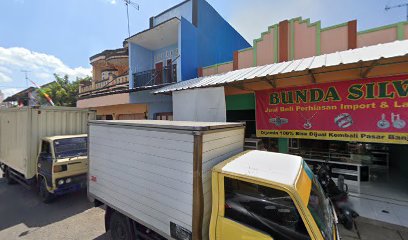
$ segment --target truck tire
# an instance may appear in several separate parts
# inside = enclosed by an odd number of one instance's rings
[[[42,201],[42,202],[47,204],[51,202],[54,198],[54,195],[47,190],[47,187],[46,182],[44,178],[41,178],[39,189],[39,195]]]
[[[131,226],[129,219],[127,217],[116,211],[112,211],[110,218],[109,225],[110,232],[111,238],[113,240],[135,240],[135,237],[133,232]]]
[[[6,183],[10,185],[14,184],[17,182],[13,179],[12,179],[10,175],[11,175],[11,174],[8,168],[6,168],[5,175]]]

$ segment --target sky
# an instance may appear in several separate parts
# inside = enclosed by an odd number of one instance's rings
[[[128,36],[125,0],[0,0],[0,89],[7,97],[32,85],[25,80],[24,71],[28,71],[28,77],[39,84],[44,84],[53,80],[53,74],[68,75],[73,79],[91,74],[91,67],[89,63],[89,57],[107,49],[121,48],[124,40]],[[272,25],[280,21],[297,17],[310,18],[312,22],[321,20],[322,27],[330,26],[357,19],[359,31],[406,20],[406,8],[396,8],[389,11],[384,10],[386,5],[394,5],[408,1],[404,0],[207,0],[250,44]],[[130,0],[140,5],[139,10],[129,7],[131,35],[148,28],[149,18],[181,2],[181,0]]]

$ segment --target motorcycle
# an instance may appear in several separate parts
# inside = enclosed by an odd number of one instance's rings
[[[314,170],[314,174],[315,174],[323,189],[327,196],[331,200],[333,204],[340,223],[347,229],[350,230],[353,228],[354,223],[354,219],[360,215],[355,211],[354,211],[351,203],[348,199],[348,186],[344,182],[344,176],[339,175],[338,180],[338,184],[336,185],[331,176],[331,170],[327,163],[319,164]]]

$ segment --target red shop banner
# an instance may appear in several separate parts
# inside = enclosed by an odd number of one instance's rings
[[[364,79],[358,80],[310,85],[310,86],[268,90],[256,92],[256,111],[257,137],[296,138],[351,141],[408,144],[408,75],[388,77]]]

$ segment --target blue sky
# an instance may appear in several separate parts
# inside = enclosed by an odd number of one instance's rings
[[[122,0],[0,0],[0,7],[1,11],[0,18],[0,88],[7,96],[31,85],[24,80],[24,75],[20,70],[28,70],[30,78],[41,84],[54,80],[51,73],[67,74],[73,77],[90,74],[89,57],[103,50],[121,47],[123,41],[127,36],[126,8]],[[354,19],[358,19],[358,29],[363,30],[405,20],[406,14],[406,8],[394,9],[388,12],[384,10],[385,5],[394,5],[405,1],[402,0],[302,0],[207,0],[213,7],[252,44],[252,40],[259,37],[261,32],[265,31],[267,27],[282,20],[296,17],[311,18],[312,22],[321,20],[323,27],[334,25]],[[140,5],[140,11],[129,8],[131,23],[131,34],[147,29],[149,18],[182,1],[180,0],[132,0]]]

